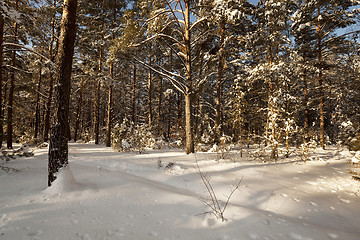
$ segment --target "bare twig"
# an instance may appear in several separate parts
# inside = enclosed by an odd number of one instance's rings
[[[228,206],[231,198],[236,190],[238,190],[243,178],[243,176],[237,184],[235,188],[232,189],[229,195],[226,200],[222,204],[222,201],[218,199],[218,198],[210,181],[210,178],[206,176],[208,175],[202,172],[198,164],[198,162],[196,162],[196,166],[197,172],[200,176],[202,180],[202,181],[206,188],[209,195],[209,199],[203,198],[201,198],[201,201],[213,211],[207,212],[205,212],[204,215],[208,213],[209,213],[213,214],[216,218],[220,218],[223,222],[226,220],[224,216],[224,213]]]

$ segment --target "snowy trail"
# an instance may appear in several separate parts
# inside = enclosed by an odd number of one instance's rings
[[[71,144],[70,157],[70,166],[74,179],[67,175],[65,181],[58,185],[63,189],[45,189],[47,161],[46,149],[36,150],[34,157],[12,161],[12,166],[22,170],[17,173],[5,174],[0,172],[0,240],[19,239],[100,239],[203,239],[226,240],[230,239],[249,240],[257,239],[270,240],[321,240],[336,239],[359,240],[360,232],[358,226],[359,207],[360,203],[358,195],[360,188],[358,182],[352,181],[346,171],[346,160],[349,156],[344,152],[343,158],[324,153],[320,153],[329,157],[327,162],[296,163],[292,160],[276,164],[259,163],[245,159],[216,162],[214,154],[201,153],[193,155],[185,155],[182,151],[174,150],[149,151],[145,154],[117,153],[108,148],[87,144]],[[196,160],[203,171],[209,174],[214,188],[219,197],[224,199],[230,189],[240,178],[244,177],[239,190],[234,195],[225,213],[227,221],[223,223],[215,219],[213,215],[201,213],[209,210],[198,198],[207,196],[207,192],[194,168]],[[172,162],[176,165],[172,170],[158,169],[159,158],[165,164]]]

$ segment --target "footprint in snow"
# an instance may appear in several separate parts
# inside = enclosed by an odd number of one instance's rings
[[[34,237],[39,235],[43,232],[40,230],[36,230],[38,231],[32,231],[27,234],[28,237]]]

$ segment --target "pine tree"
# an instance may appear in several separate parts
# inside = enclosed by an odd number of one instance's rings
[[[325,142],[326,102],[326,91],[327,91],[325,83],[328,82],[330,66],[329,65],[329,57],[341,53],[345,42],[345,36],[337,36],[337,30],[347,27],[355,23],[355,15],[350,11],[352,5],[357,4],[349,0],[342,1],[328,0],[315,0],[309,1],[305,0],[303,1],[298,1],[298,9],[293,18],[294,23],[295,35],[300,46],[310,46],[306,48],[316,54],[312,64],[317,70],[317,83],[319,107],[319,134],[320,144],[322,148],[325,148]],[[304,47],[302,48],[306,51]]]
[[[55,123],[51,130],[49,150],[49,165],[48,186],[51,186],[52,182],[56,179],[56,173],[62,168],[68,166],[68,131],[69,125],[68,121],[69,117],[69,106],[71,82],[70,81],[74,51],[74,46],[76,35],[76,18],[77,0],[65,0],[63,4],[63,12],[60,32],[59,45],[56,63],[57,64],[56,75],[55,102],[55,118],[54,116]]]

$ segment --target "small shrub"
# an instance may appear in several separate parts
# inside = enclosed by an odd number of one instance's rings
[[[208,198],[201,198],[201,201],[212,210],[209,212],[205,212],[206,215],[206,213],[210,213],[214,215],[217,219],[221,219],[223,223],[225,221],[226,221],[224,214],[226,210],[230,200],[235,191],[238,190],[243,178],[241,178],[239,182],[237,184],[230,192],[225,201],[221,201],[218,197],[210,181],[210,178],[206,176],[208,175],[202,172],[198,164],[197,162],[197,171],[200,176],[202,181],[206,188],[208,193]]]
[[[306,142],[300,145],[300,156],[303,161],[307,161],[309,159],[309,155],[314,152],[315,148],[316,149],[317,144],[313,139],[312,141]]]
[[[360,135],[358,136],[351,141],[350,144],[349,150],[352,151],[360,151]]]

